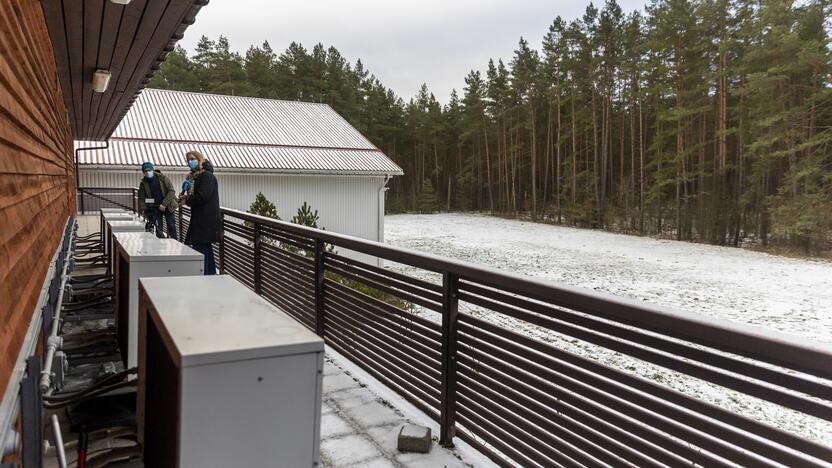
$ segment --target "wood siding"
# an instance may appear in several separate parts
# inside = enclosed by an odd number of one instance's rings
[[[57,246],[67,217],[74,214],[74,173],[70,129],[61,89],[58,80],[53,52],[40,1],[34,0],[3,0],[0,4],[0,393],[4,392],[36,304],[52,254]]]

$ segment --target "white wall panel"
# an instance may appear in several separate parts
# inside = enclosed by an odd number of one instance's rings
[[[290,221],[304,201],[318,211],[320,217],[319,226],[331,231],[377,241],[383,241],[383,209],[384,197],[379,192],[385,182],[382,177],[287,175],[283,174],[257,174],[225,173],[217,171],[221,206],[247,211],[258,192],[262,192],[277,207],[279,216],[284,220]],[[138,187],[141,176],[140,171],[88,169],[80,168],[80,187]],[[163,171],[172,181],[175,187],[179,188],[187,173],[183,171]]]

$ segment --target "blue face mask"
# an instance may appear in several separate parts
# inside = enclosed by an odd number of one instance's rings
[[[192,171],[196,170],[196,169],[198,165],[198,161],[196,160],[188,160],[188,165]]]
[[[146,178],[151,179],[154,177],[154,172],[152,171],[148,171],[150,172],[146,172],[144,175]]]

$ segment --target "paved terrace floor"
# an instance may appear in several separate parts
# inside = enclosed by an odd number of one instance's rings
[[[454,449],[445,448],[437,444],[439,426],[423,413],[347,359],[327,347],[324,372],[321,430],[321,459],[323,467],[330,468],[364,467],[371,468],[395,467],[430,468],[489,467],[497,465],[457,438]],[[397,437],[399,429],[409,422],[431,427],[434,440],[430,454],[400,453],[397,449]],[[84,235],[99,230],[99,218],[97,214],[78,217],[79,235]],[[75,453],[68,453],[69,462],[74,461]]]

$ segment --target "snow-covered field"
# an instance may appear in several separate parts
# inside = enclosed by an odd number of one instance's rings
[[[391,244],[482,264],[563,284],[592,289],[670,307],[789,333],[827,344],[832,343],[832,262],[780,257],[744,250],[576,229],[468,214],[439,214],[435,215],[395,215],[385,217],[385,241]],[[555,343],[569,350],[620,368],[626,368],[688,394],[695,394],[708,401],[801,434],[817,441],[832,443],[832,424],[788,411],[770,404],[607,351],[563,337],[555,337]],[[527,324],[492,316],[490,318],[539,338],[551,333]],[[413,276],[436,280],[429,273],[397,264],[387,266]],[[470,306],[469,312],[490,314]]]

